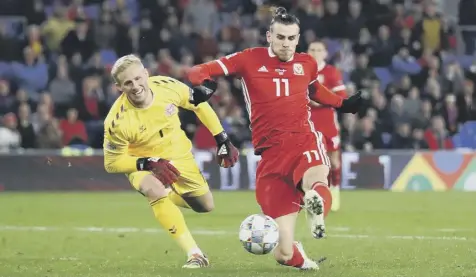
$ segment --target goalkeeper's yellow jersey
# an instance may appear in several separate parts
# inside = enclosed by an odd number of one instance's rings
[[[103,144],[106,171],[112,173],[130,173],[136,171],[136,160],[140,157],[158,157],[170,160],[180,159],[191,153],[192,144],[181,128],[181,123],[178,115],[180,107],[194,111],[202,122],[206,125],[213,135],[220,133],[223,129],[217,116],[208,103],[203,103],[197,106],[189,103],[190,88],[178,80],[164,76],[149,77],[148,84],[153,94],[153,101],[151,105],[145,108],[136,108],[129,101],[124,93],[117,99],[111,108],[104,122],[104,146]]]

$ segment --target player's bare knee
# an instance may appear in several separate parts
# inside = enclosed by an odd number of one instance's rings
[[[327,180],[330,170],[329,166],[323,165],[319,165],[310,168],[305,172],[303,177],[302,186],[303,190],[306,191],[312,189],[312,187],[316,182],[320,182],[326,184],[327,184]]]
[[[140,183],[139,190],[148,200],[150,202],[166,197],[167,197],[168,193],[164,185],[157,179],[153,176],[152,175],[148,175],[144,177],[144,178]]]
[[[193,210],[198,213],[207,213],[213,211],[215,207],[214,208],[214,204],[213,200],[211,201],[209,201],[203,202],[197,205],[191,205],[192,210]]]
[[[209,202],[206,202],[202,204],[201,209],[200,209],[195,212],[203,213],[207,213],[213,211],[215,207],[213,201]]]
[[[184,200],[188,203],[192,210],[198,213],[205,213],[210,212],[215,209],[213,197],[210,191],[205,194],[200,196],[191,196],[183,195]]]

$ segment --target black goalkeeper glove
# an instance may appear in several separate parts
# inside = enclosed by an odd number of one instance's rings
[[[362,95],[362,91],[358,91],[358,92],[351,96],[343,100],[341,107],[335,109],[339,112],[346,113],[350,113],[354,114],[357,113],[362,105],[363,100]]]
[[[237,149],[231,142],[227,135],[224,131],[219,134],[215,135],[214,137],[217,143],[217,161],[220,166],[226,168],[233,167],[236,163],[238,161],[239,153]]]
[[[201,85],[197,86],[195,86],[192,88],[190,97],[189,101],[190,103],[195,105],[196,106],[201,103],[204,102],[208,101],[216,90],[217,88],[217,84],[215,81],[207,79],[203,81]]]

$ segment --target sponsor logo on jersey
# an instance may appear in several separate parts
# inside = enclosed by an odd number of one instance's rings
[[[176,108],[174,104],[169,104],[165,109],[165,115],[168,116],[173,116],[171,115],[175,114],[176,110]]]
[[[280,75],[282,75],[287,71],[284,69],[277,68],[279,69],[275,69],[275,73],[276,72]]]
[[[117,148],[118,147],[114,144],[108,141],[107,141],[106,145],[106,149],[111,150],[116,150]]]
[[[302,64],[298,63],[294,63],[296,64],[293,64],[293,71],[295,75],[304,75],[304,70]]]
[[[258,72],[268,72],[267,68],[263,65],[263,66],[258,69]]]

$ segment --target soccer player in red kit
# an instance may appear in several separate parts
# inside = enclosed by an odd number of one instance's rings
[[[270,47],[250,48],[207,63],[194,66],[188,73],[188,79],[195,86],[190,96],[190,102],[196,104],[207,101],[216,89],[216,84],[211,78],[232,74],[241,77],[243,91],[247,109],[251,119],[252,141],[256,154],[262,157],[257,167],[256,190],[256,199],[263,213],[275,219],[279,226],[279,243],[274,252],[275,259],[281,264],[302,269],[319,269],[318,264],[306,256],[301,243],[294,241],[295,224],[301,207],[305,210],[313,238],[321,238],[325,236],[324,214],[329,211],[332,200],[327,184],[330,163],[323,142],[323,135],[316,131],[310,117],[309,98],[321,104],[332,106],[343,112],[356,113],[361,103],[360,92],[345,99],[333,93],[316,81],[318,73],[316,61],[308,54],[294,53],[299,39],[299,20],[293,15],[287,13],[285,9],[280,7],[276,11],[266,36]]]
[[[334,107],[323,105],[312,100],[310,101],[311,111],[311,120],[315,125],[316,130],[323,134],[324,139],[331,166],[329,177],[329,184],[332,195],[332,204],[331,211],[337,211],[340,207],[340,195],[341,171],[340,132],[339,123],[337,119],[337,114]],[[329,89],[334,93],[342,97],[347,97],[346,88],[343,82],[341,74],[338,69],[333,66],[325,63],[328,54],[326,46],[322,41],[317,41],[310,44],[308,48],[308,53],[316,60],[318,67],[318,81]]]

